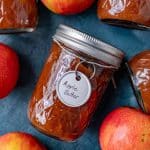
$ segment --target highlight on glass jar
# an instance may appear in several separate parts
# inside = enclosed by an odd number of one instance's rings
[[[146,50],[138,54],[131,59],[126,65],[127,66],[131,81],[136,97],[139,104],[145,113],[150,113],[150,50]]]
[[[53,41],[51,49],[51,53],[48,58],[45,64],[42,72],[40,76],[35,89],[29,103],[28,112],[28,116],[33,126],[42,132],[48,135],[56,138],[62,140],[68,141],[72,141],[80,137],[86,128],[92,116],[95,111],[97,106],[101,101],[104,92],[108,84],[111,79],[114,72],[119,68],[121,63],[124,56],[123,52],[114,47],[81,32],[71,28],[64,25],[60,25],[57,30],[55,35],[53,37]]]
[[[98,11],[98,17],[103,21],[109,24],[115,25],[132,28],[143,29],[150,29],[150,0],[99,0],[98,4],[98,8],[97,13]]]
[[[38,21],[37,4],[36,0],[1,0],[0,3],[0,33],[7,33],[24,32],[30,32],[34,31],[37,25]]]

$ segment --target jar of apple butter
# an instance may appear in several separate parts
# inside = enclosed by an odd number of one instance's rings
[[[150,50],[147,50],[140,53],[135,56],[126,64],[130,75],[130,77],[133,87],[137,100],[144,112],[149,113],[150,113]]]
[[[45,64],[34,91],[29,104],[28,111],[28,116],[33,126],[42,132],[50,136],[63,140],[68,141],[72,141],[76,139],[83,133],[89,122],[97,106],[101,100],[105,90],[108,84],[111,79],[113,74],[119,67],[124,55],[121,51],[107,44],[88,35],[64,25],[60,25],[53,37],[53,41],[50,54]]]
[[[30,32],[34,31],[37,25],[38,20],[37,9],[37,4],[36,0],[1,0],[0,3],[0,33],[6,33],[23,32]]]
[[[105,22],[110,24],[122,26],[127,27],[143,29],[150,29],[150,0],[99,0],[98,5],[98,15],[101,20]]]

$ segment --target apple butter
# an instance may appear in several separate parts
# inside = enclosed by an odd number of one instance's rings
[[[71,141],[76,139],[83,133],[89,122],[98,104],[101,100],[105,90],[113,74],[119,67],[121,62],[124,55],[121,51],[103,42],[69,27],[62,25],[60,25],[53,37],[53,41],[50,54],[45,64],[34,91],[29,103],[28,112],[28,116],[33,126],[42,132],[50,136],[63,140],[67,141]]]
[[[22,32],[26,31],[29,32],[33,31],[36,27],[38,20],[37,9],[36,0],[1,0],[0,3],[0,33],[7,33],[18,32]]]
[[[99,18],[106,22],[110,24],[123,26],[126,27],[136,28],[145,29],[150,29],[150,0],[99,0],[98,5],[98,14]]]
[[[140,105],[143,109],[145,112],[150,113],[150,50],[146,50],[148,51],[144,51],[138,54],[131,59],[128,64],[129,65],[130,73],[131,80],[134,88],[137,99]]]

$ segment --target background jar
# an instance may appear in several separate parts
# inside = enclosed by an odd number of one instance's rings
[[[122,26],[127,27],[143,29],[150,29],[150,0],[112,0],[99,0],[98,5],[98,15],[101,20],[105,22],[110,24]]]
[[[28,116],[33,126],[42,132],[48,135],[62,140],[71,141],[76,139],[83,133],[89,122],[99,102],[100,102],[104,92],[113,74],[119,67],[121,62],[124,55],[121,51],[105,43],[85,34],[64,25],[60,25],[55,34],[53,38],[51,53],[48,58],[45,64],[30,101],[28,109]],[[66,105],[59,97],[57,93],[57,85],[58,83],[65,73],[71,71],[75,72],[79,71],[87,77],[91,84],[91,93],[90,97],[87,102],[77,107]]]
[[[0,33],[25,32],[30,32],[34,31],[37,25],[38,21],[37,7],[36,0],[1,0],[0,3]]]
[[[150,50],[144,50],[136,55],[127,63],[126,64],[129,75],[134,92],[137,100],[139,104],[144,112],[150,114]]]

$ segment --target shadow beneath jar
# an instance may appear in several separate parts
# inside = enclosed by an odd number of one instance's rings
[[[20,66],[20,72],[19,79],[17,84],[17,88],[24,87],[31,85],[32,85],[36,82],[35,78],[36,80],[36,75],[33,68],[32,67],[32,66],[30,62],[29,58],[24,55],[18,54],[19,58]]]

